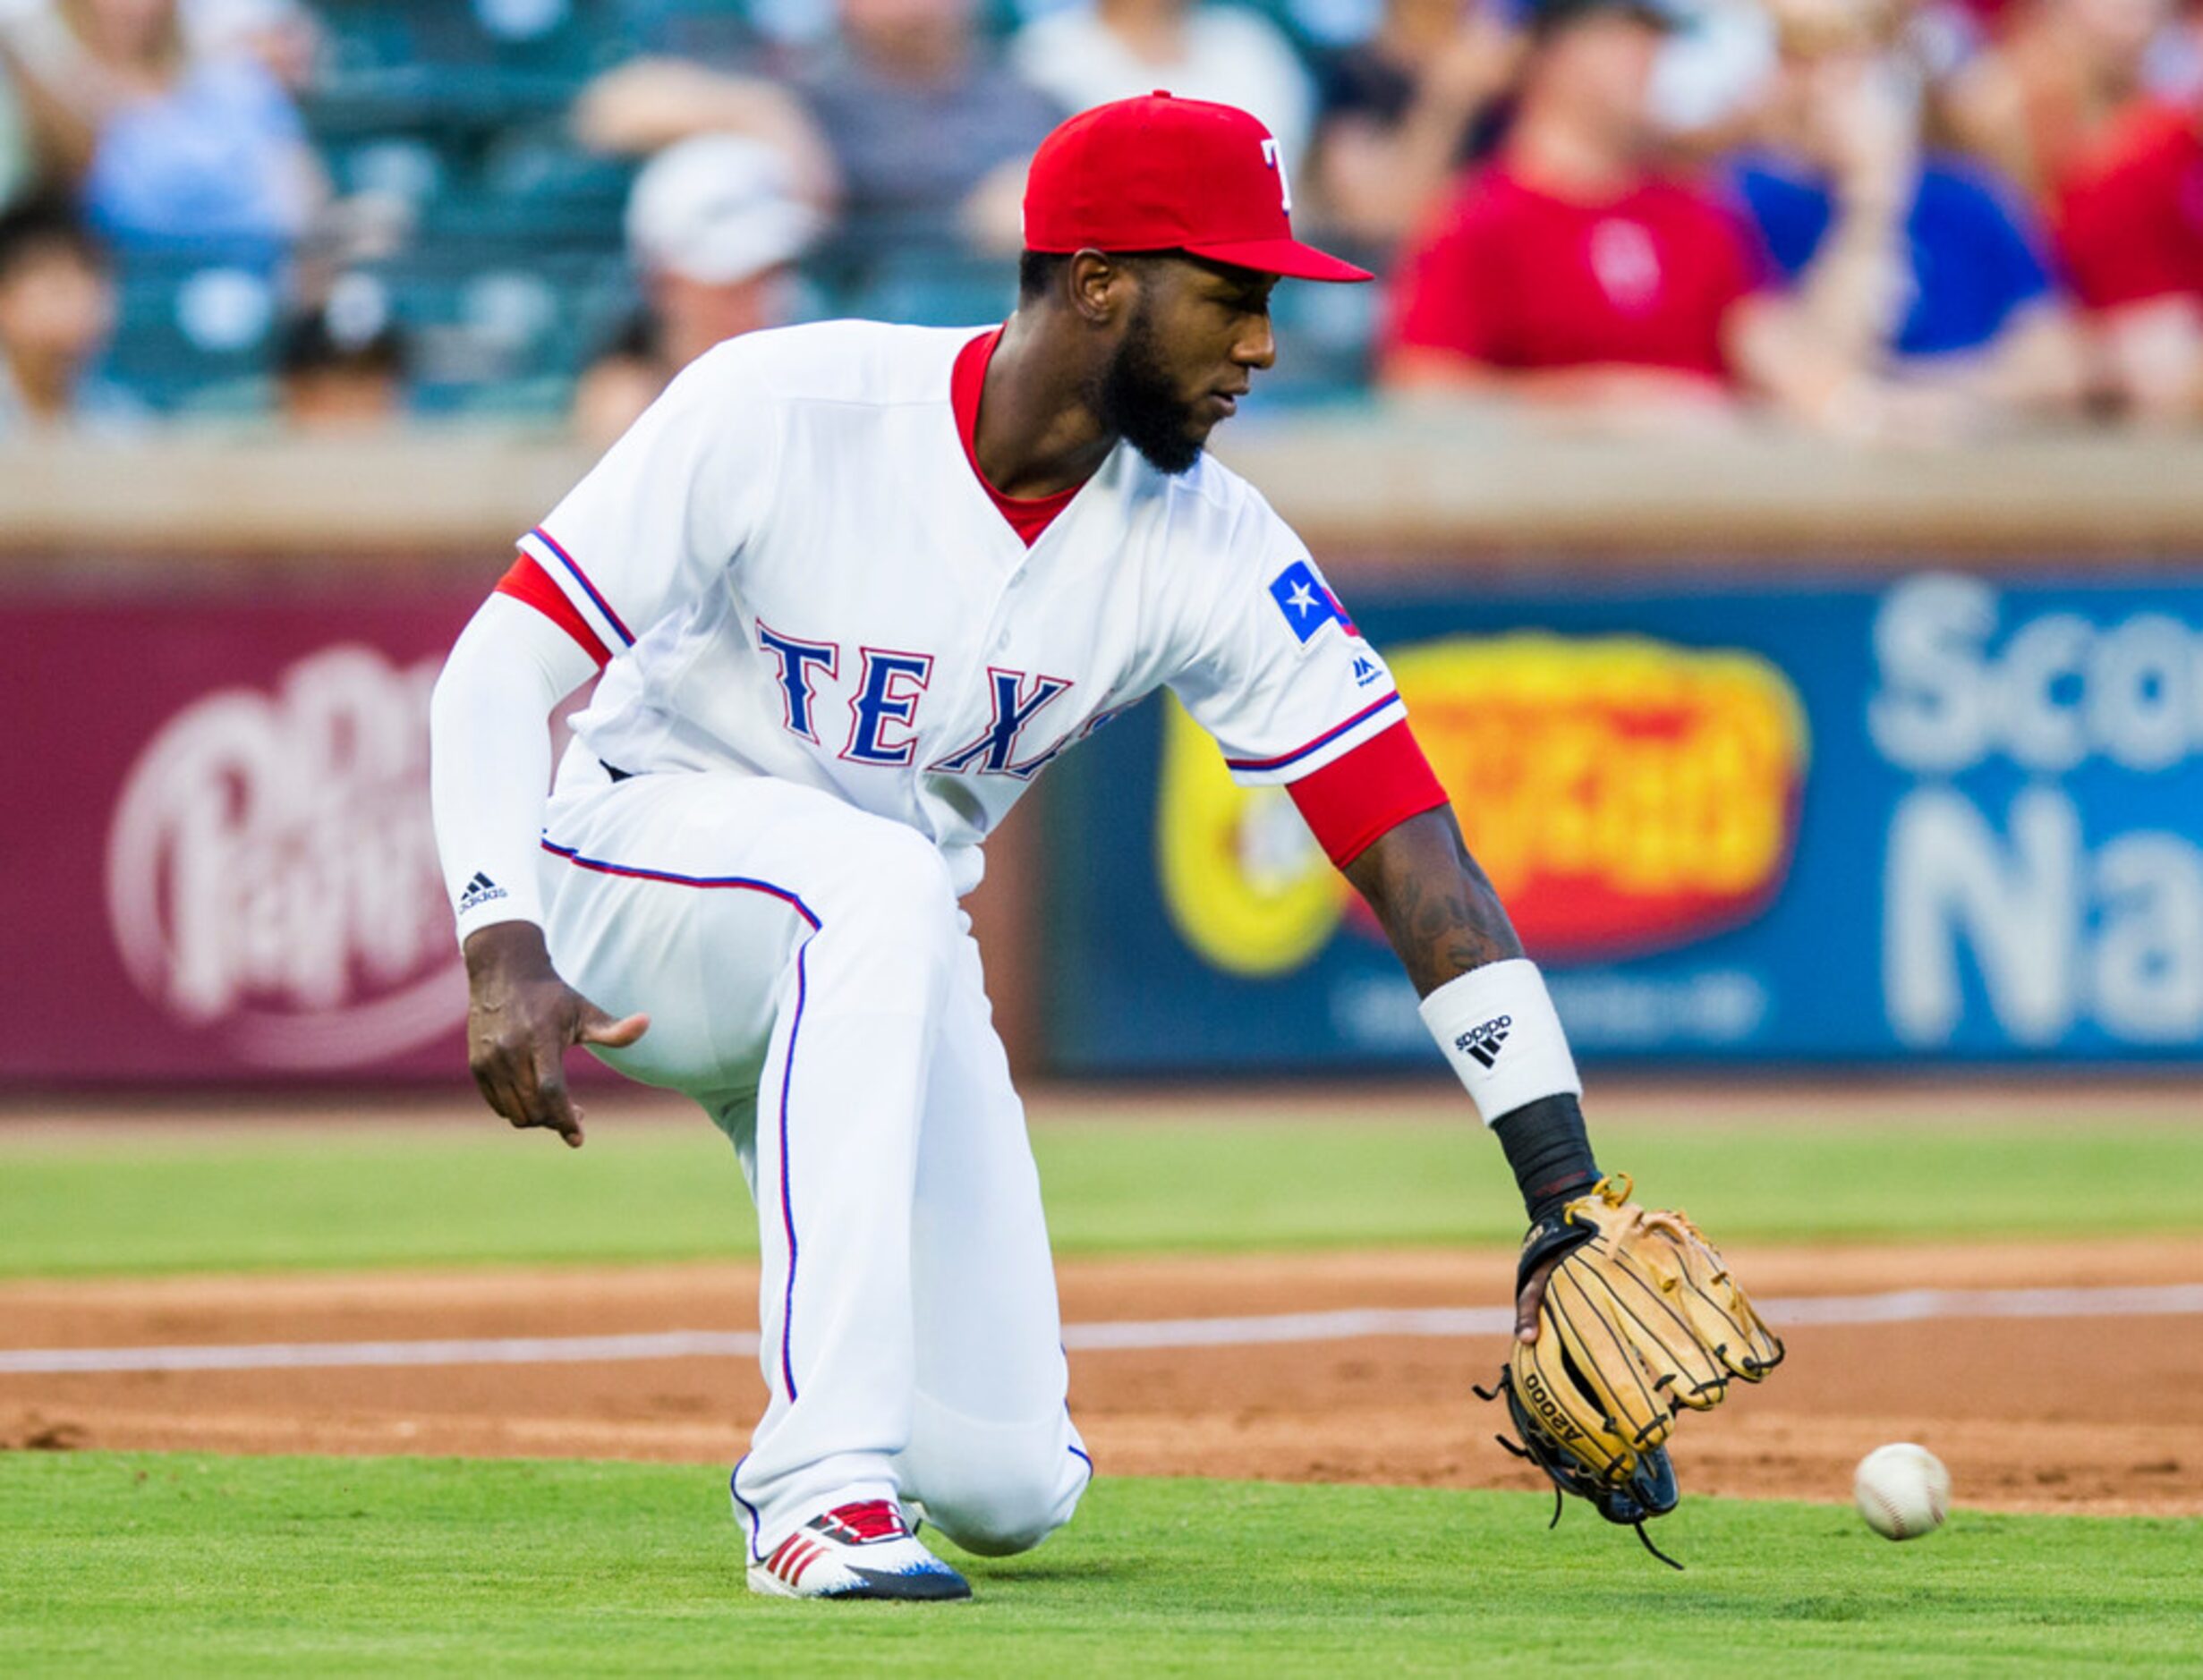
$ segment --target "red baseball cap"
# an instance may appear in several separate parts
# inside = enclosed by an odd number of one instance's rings
[[[1258,120],[1235,106],[1157,93],[1095,106],[1064,122],[1041,144],[1030,165],[1024,201],[1025,247],[1039,252],[1067,253],[1084,249],[1125,252],[1176,250],[1265,273],[1327,282],[1368,282],[1373,274],[1293,238],[1289,221],[1290,191],[1278,142]]]

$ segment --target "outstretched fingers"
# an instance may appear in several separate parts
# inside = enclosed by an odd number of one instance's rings
[[[574,1010],[569,1031],[556,1038],[545,1034],[535,1039],[529,1090],[523,1102],[526,1117],[514,1121],[518,1125],[547,1127],[557,1132],[570,1148],[581,1148],[584,1142],[583,1111],[572,1099],[565,1075],[564,1055],[569,1044],[591,1044],[620,1048],[636,1042],[649,1028],[649,1016],[638,1014],[617,1020],[577,993],[569,992]]]
[[[490,1107],[515,1127],[555,1130],[571,1148],[583,1142],[581,1112],[568,1094],[564,1068],[566,1050],[579,1043],[620,1048],[631,1044],[648,1029],[647,1018],[638,1014],[616,1021],[564,982],[551,963],[541,929],[529,921],[490,924],[469,936],[464,946],[469,977],[469,1063],[479,1087]]]
[[[563,1066],[565,1048],[579,1036],[574,1027],[564,1031],[549,1024],[522,1030],[502,1022],[476,1039],[469,1063],[478,1087],[489,1107],[515,1128],[544,1128],[557,1132],[572,1148],[582,1142],[581,1117],[567,1092]]]

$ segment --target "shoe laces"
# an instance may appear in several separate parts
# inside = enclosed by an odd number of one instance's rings
[[[891,1500],[881,1499],[850,1503],[833,1509],[828,1514],[833,1520],[854,1532],[860,1540],[866,1541],[901,1535],[907,1532],[897,1506]]]

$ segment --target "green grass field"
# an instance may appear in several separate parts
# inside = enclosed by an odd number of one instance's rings
[[[707,1124],[597,1124],[583,1151],[563,1150],[547,1134],[515,1135],[486,1119],[481,1131],[346,1124],[326,1133],[302,1129],[98,1142],[0,1141],[0,1276],[523,1262],[606,1263],[746,1253],[754,1249],[753,1217],[729,1147]],[[1927,1111],[1852,1124],[1602,1124],[1603,1163],[1636,1173],[1649,1197],[1679,1201],[1725,1240],[1874,1240],[2203,1230],[2203,1194],[2167,1194],[2168,1185],[2203,1185],[2203,1126],[2055,1123],[2046,1116],[2007,1127],[1939,1127]],[[1078,1119],[1034,1129],[1058,1252],[1081,1253],[1514,1243],[1521,1209],[1496,1146],[1478,1128],[1356,1117],[1353,1123]]]
[[[751,1599],[741,1590],[739,1543],[710,1477],[693,1470],[620,1464],[82,1455],[0,1458],[0,1671],[251,1675],[719,1674],[897,1672],[946,1675],[1450,1674],[1476,1670],[1612,1674],[2069,1672],[2114,1665],[2165,1672],[2201,1663],[2203,1522],[1961,1515],[1937,1536],[1902,1547],[1876,1540],[1844,1509],[1769,1503],[1688,1502],[1661,1531],[1690,1567],[1675,1575],[1640,1553],[1633,1538],[1583,1516],[1545,1533],[1546,1501],[1535,1496],[1166,1481],[1101,1482],[1070,1529],[1025,1558],[967,1561],[979,1598],[962,1607],[806,1606]]]
[[[1965,1511],[1926,1542],[1881,1542],[1844,1507],[1691,1498],[1659,1533],[1690,1568],[1672,1575],[1580,1507],[1549,1535],[1545,1499],[1509,1494],[1102,1479],[1070,1529],[1028,1558],[970,1564],[980,1602],[937,1608],[794,1606],[749,1598],[719,1475],[708,1468],[538,1462],[0,1453],[0,1675],[904,1673],[977,1675],[1593,1672],[1618,1674],[2061,1673],[2117,1666],[2203,1673],[2203,1520],[2018,1518]],[[557,1261],[594,1264],[740,1253],[750,1245],[747,1201],[724,1142],[702,1124],[598,1124],[578,1155],[536,1136],[366,1123],[248,1132],[0,1136],[0,1274],[17,1277]],[[1603,1158],[1688,1206],[1725,1239],[1906,1239],[2203,1229],[2203,1128],[2108,1120],[2071,1124],[2060,1098],[2008,1128],[1944,1124],[1928,1106],[1834,1124],[1794,1113],[1767,1125],[1602,1124]],[[1473,1129],[1402,1120],[1177,1121],[1149,1117],[1044,1124],[1036,1137],[1060,1248],[1087,1253],[1513,1241],[1519,1215],[1495,1148]]]

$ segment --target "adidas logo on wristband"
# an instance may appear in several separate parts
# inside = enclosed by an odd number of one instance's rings
[[[1472,1056],[1487,1070],[1493,1067],[1513,1023],[1511,1015],[1502,1014],[1460,1034],[1454,1041],[1456,1048]]]
[[[1556,1011],[1537,967],[1527,958],[1510,958],[1477,967],[1450,980],[1425,997],[1418,1011],[1487,1124],[1543,1097],[1558,1094],[1579,1095],[1582,1088]]]

